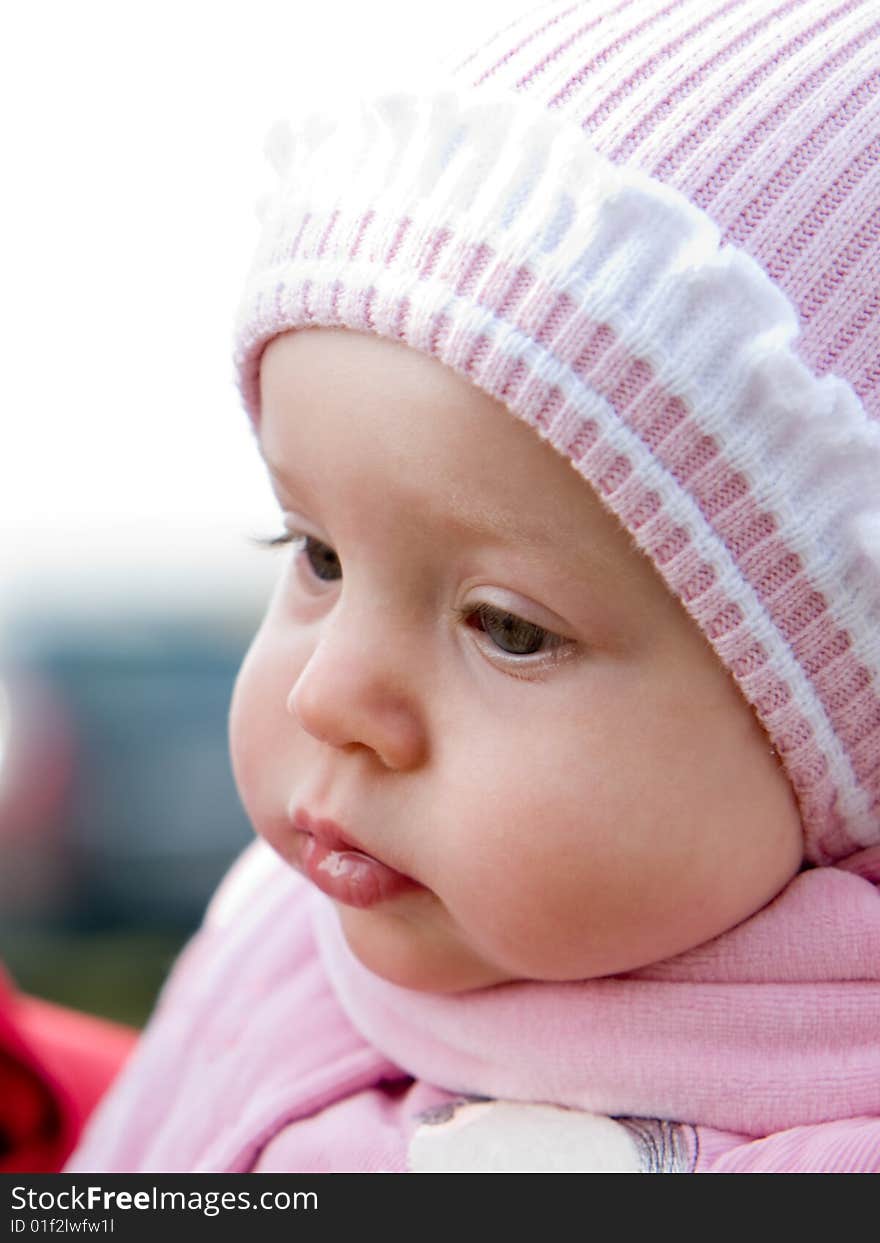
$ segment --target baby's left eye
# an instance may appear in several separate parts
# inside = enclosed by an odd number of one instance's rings
[[[342,567],[338,556],[333,548],[309,535],[289,531],[270,538],[257,538],[255,542],[262,547],[276,547],[293,544],[303,555],[308,565],[309,572],[316,578],[324,582],[336,581],[342,577]]]
[[[511,655],[523,656],[532,655],[561,642],[560,638],[549,631],[518,616],[481,603],[467,614],[466,619],[469,625],[484,632],[499,649]]]
[[[334,549],[320,541],[306,534],[303,538],[303,550],[310,570],[314,576],[324,582],[335,581],[342,577],[342,567],[338,556]]]

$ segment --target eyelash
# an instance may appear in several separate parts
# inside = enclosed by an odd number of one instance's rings
[[[262,548],[272,548],[299,542],[304,541],[305,537],[301,534],[292,532],[285,532],[274,536],[254,536],[250,537],[251,542]]]
[[[459,621],[485,634],[496,658],[509,666],[519,666],[521,670],[525,664],[544,666],[558,661],[571,652],[571,641],[517,615],[484,602],[455,609]],[[540,647],[534,651],[522,653],[510,652],[492,640],[489,625],[496,625],[508,631],[523,628],[538,640]],[[259,547],[270,548],[299,544],[302,551],[308,553],[310,546],[332,550],[322,542],[304,533],[286,532],[272,537],[255,537],[254,541]],[[309,559],[311,572],[318,581],[326,582],[338,581],[333,579],[320,579]]]

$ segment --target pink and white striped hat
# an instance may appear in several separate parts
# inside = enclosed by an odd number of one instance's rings
[[[505,404],[566,456],[616,514],[696,620],[761,720],[792,782],[802,812],[808,860],[827,864],[880,842],[880,0],[557,0],[509,26],[435,89],[369,100],[337,117],[313,116],[275,134],[273,158],[280,175],[240,311],[236,359],[245,406],[257,424],[260,354],[272,336],[306,325],[342,326],[395,338],[442,361]]]

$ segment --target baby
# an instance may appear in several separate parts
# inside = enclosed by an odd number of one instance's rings
[[[502,33],[435,92],[381,98],[332,120],[316,117],[274,136],[279,180],[242,305],[237,358],[241,388],[281,511],[288,561],[234,689],[230,734],[235,780],[260,841],[233,868],[172,975],[141,1045],[68,1166],[76,1171],[571,1170],[880,1170],[880,231],[880,3],[627,2],[546,5]]]

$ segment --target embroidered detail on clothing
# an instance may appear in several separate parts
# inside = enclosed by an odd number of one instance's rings
[[[491,1172],[546,1172],[639,1173],[642,1169],[641,1151],[630,1130],[607,1116],[550,1105],[480,1098],[458,1098],[429,1109],[419,1116],[426,1119],[414,1132],[409,1143],[407,1169],[414,1173]]]
[[[481,1102],[490,1098],[475,1096],[466,1096],[462,1095],[423,1110],[416,1115],[419,1124],[428,1126],[441,1125],[450,1121],[461,1106]]]
[[[627,1129],[634,1141],[639,1154],[641,1173],[693,1173],[697,1150],[696,1133],[693,1127],[660,1119],[648,1118],[616,1117],[616,1121]]]

